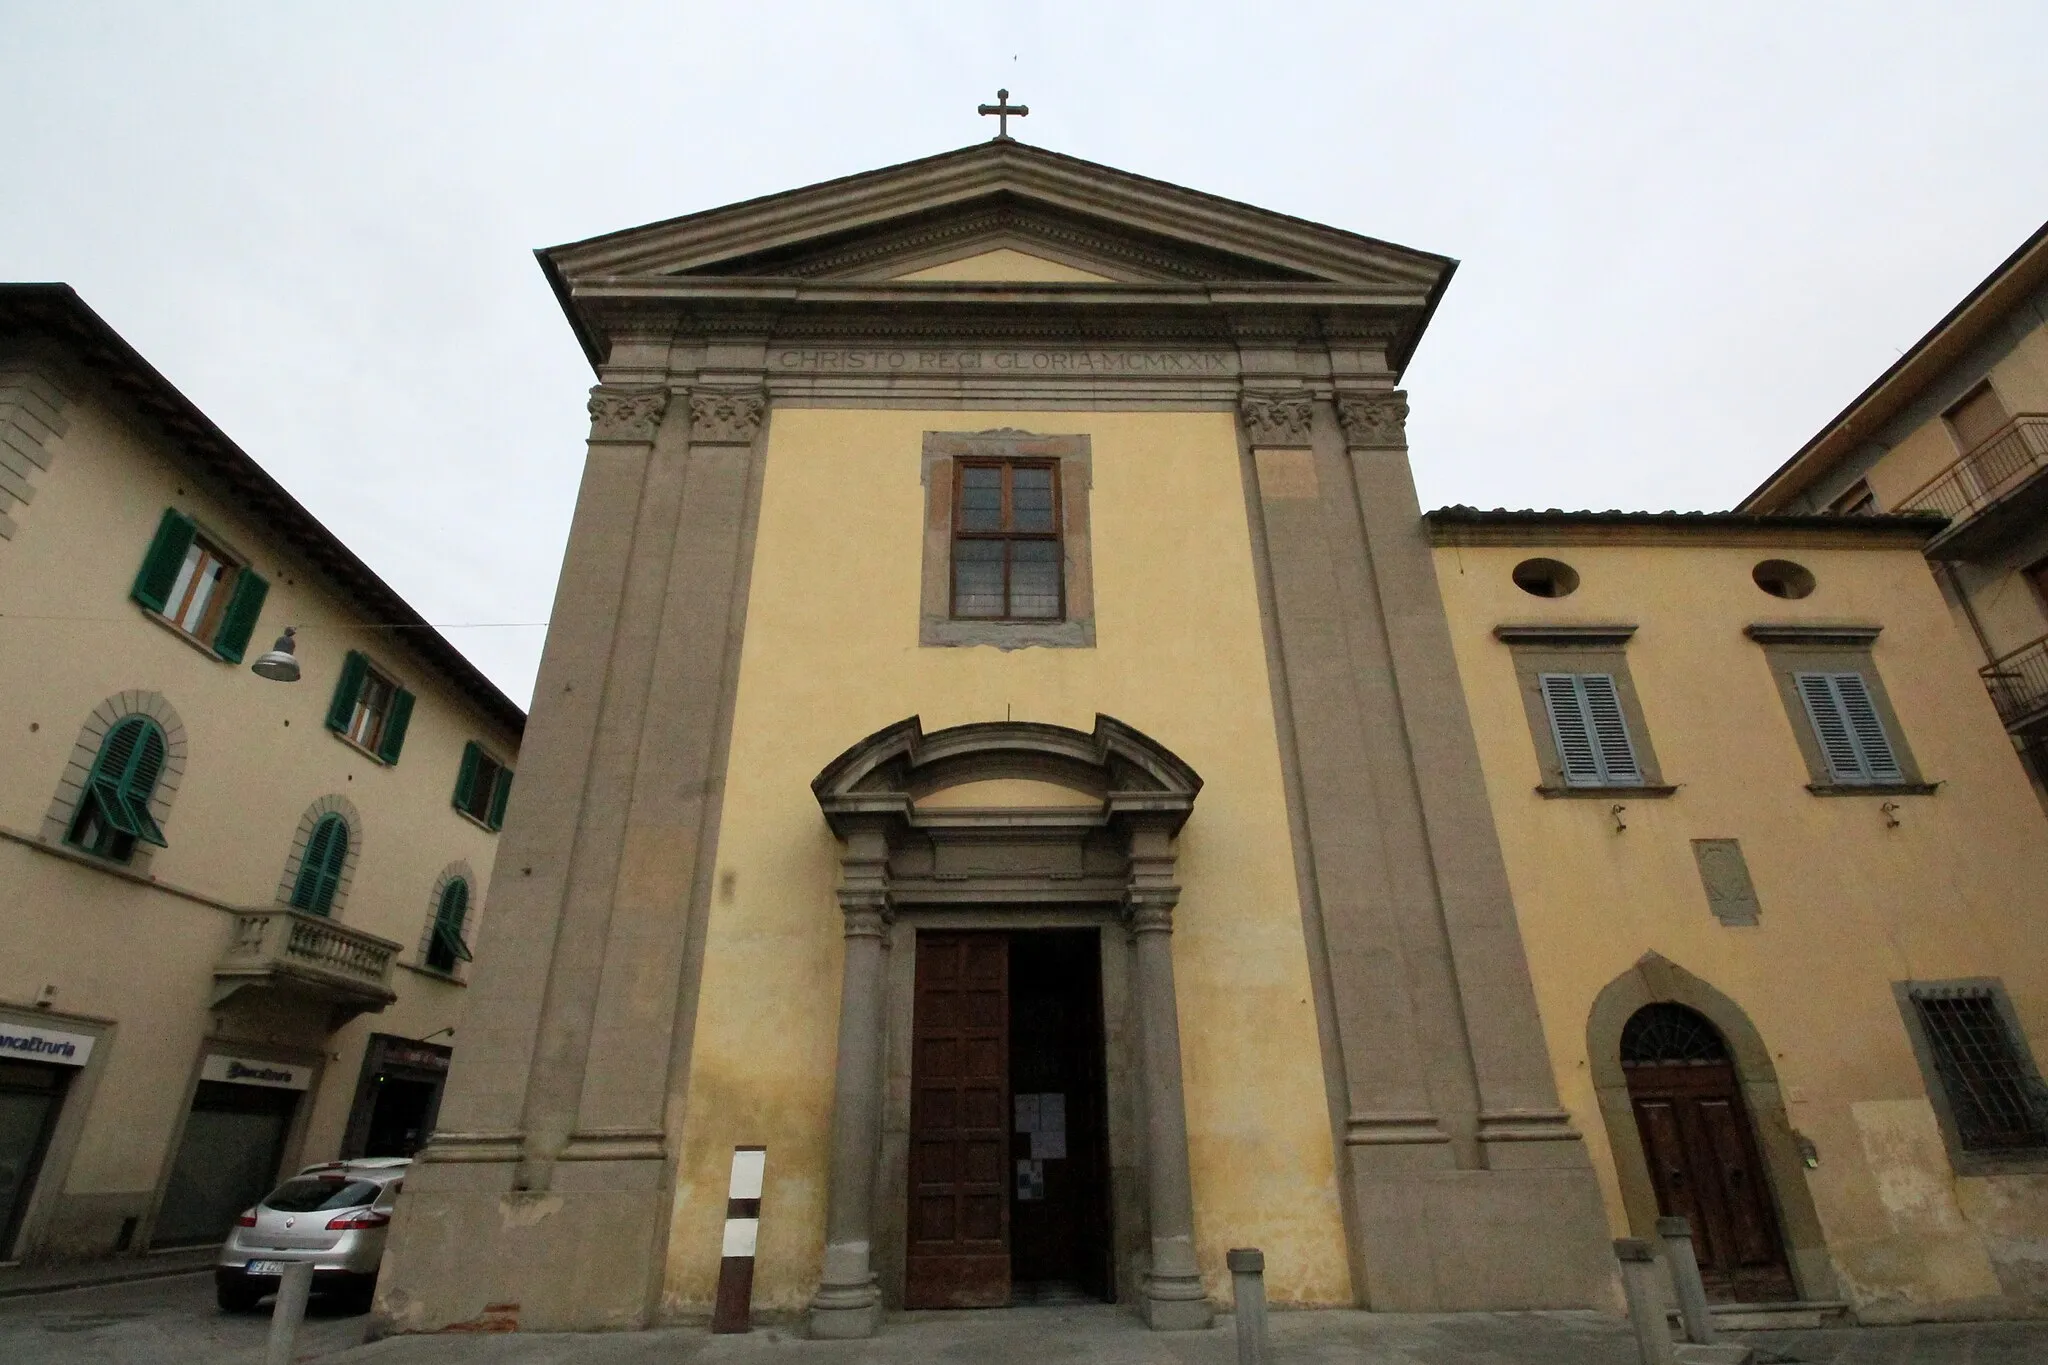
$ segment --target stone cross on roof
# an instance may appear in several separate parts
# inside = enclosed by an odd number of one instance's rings
[[[995,140],[1009,140],[1007,129],[1007,119],[1011,116],[1023,117],[1029,114],[1028,106],[1013,106],[1008,104],[1008,90],[998,89],[998,103],[978,105],[978,113],[982,116],[993,115],[999,117],[999,130]]]

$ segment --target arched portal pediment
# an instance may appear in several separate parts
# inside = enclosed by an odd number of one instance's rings
[[[862,817],[916,823],[918,802],[955,813],[988,808],[980,805],[932,798],[953,789],[989,783],[1024,783],[1076,793],[1086,801],[1041,798],[1017,802],[1018,806],[1057,811],[1101,825],[1140,815],[1176,834],[1202,785],[1199,775],[1179,757],[1138,730],[1108,716],[1098,715],[1093,733],[1037,722],[984,722],[953,727],[926,734],[915,715],[860,740],[825,767],[811,785],[826,819],[843,838]]]

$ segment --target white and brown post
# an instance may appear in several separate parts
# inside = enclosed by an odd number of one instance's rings
[[[765,1147],[745,1144],[734,1149],[723,1238],[722,1256],[711,1328],[713,1333],[746,1333],[750,1327],[751,1293],[757,1244],[765,1168]]]

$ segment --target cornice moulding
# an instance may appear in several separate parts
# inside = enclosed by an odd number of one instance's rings
[[[1744,628],[1744,635],[1760,644],[1792,644],[1855,647],[1869,646],[1882,631],[1881,625],[1857,623],[1784,622],[1780,623],[1755,623]]]
[[[1565,645],[1625,645],[1639,628],[1634,623],[1513,623],[1497,625],[1493,632],[1497,639],[1506,644]]]

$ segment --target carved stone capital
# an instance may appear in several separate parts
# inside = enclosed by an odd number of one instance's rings
[[[1251,443],[1254,447],[1304,447],[1309,445],[1313,410],[1311,396],[1305,391],[1280,393],[1246,393],[1240,399],[1240,413]]]
[[[1178,887],[1165,891],[1133,891],[1126,896],[1126,911],[1131,932],[1135,934],[1156,933],[1171,934],[1173,926],[1173,916],[1178,898]]]
[[[886,892],[867,890],[851,890],[842,889],[838,896],[844,922],[844,933],[847,938],[864,937],[884,938],[889,924],[893,921],[893,909]]]
[[[650,442],[654,439],[669,396],[666,388],[626,389],[600,385],[592,389],[587,407],[592,424],[589,440],[595,441],[631,441]]]
[[[1405,421],[1409,411],[1405,392],[1397,391],[1366,395],[1340,395],[1337,400],[1338,417],[1349,448],[1406,448]]]
[[[767,412],[768,399],[765,390],[759,388],[729,389],[698,388],[690,391],[691,438],[694,443],[751,444],[758,432]]]

